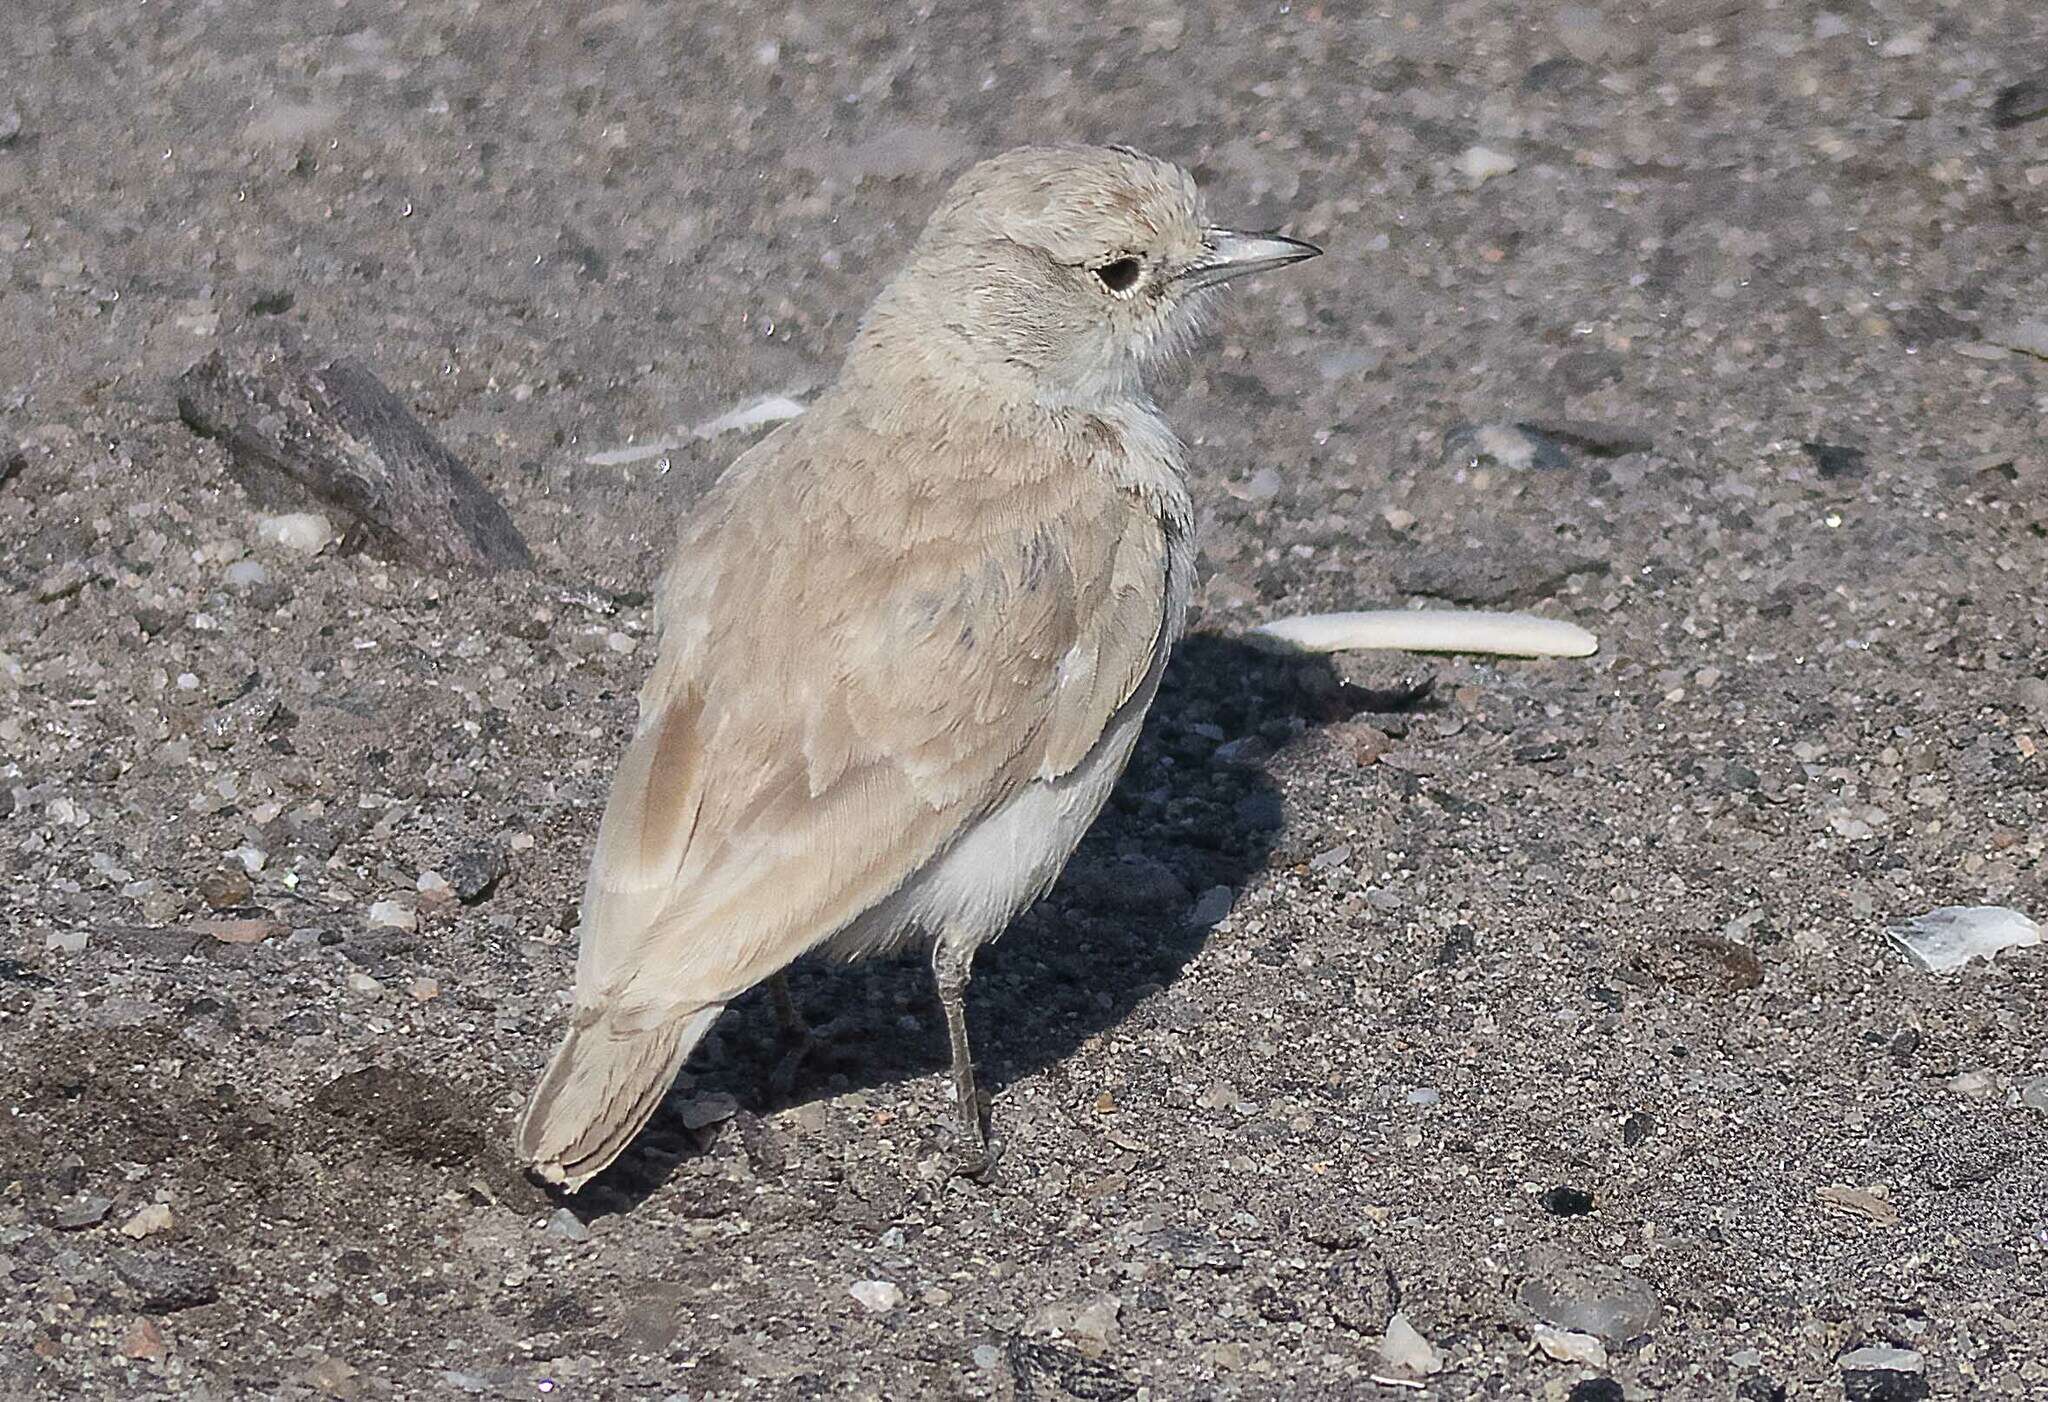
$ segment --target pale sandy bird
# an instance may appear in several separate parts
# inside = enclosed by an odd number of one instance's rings
[[[613,1161],[652,1115],[691,1051],[731,1001],[809,952],[852,959],[926,939],[949,1033],[961,1168],[978,1173],[989,1163],[962,1002],[975,952],[1050,887],[1126,764],[1189,602],[1195,548],[1184,452],[1145,390],[1140,373],[1190,334],[1204,288],[1318,253],[1295,239],[1207,228],[1190,175],[1125,147],[1017,149],[972,168],[947,194],[904,265],[865,316],[836,384],[807,412],[740,457],[699,504],[658,589],[659,652],[602,822],[585,895],[571,1023],[518,1128],[518,1149],[542,1177],[575,1190]]]

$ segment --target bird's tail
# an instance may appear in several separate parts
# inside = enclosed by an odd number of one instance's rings
[[[652,1023],[625,1024],[604,1013],[585,1023],[574,1022],[538,1085],[516,1132],[517,1154],[545,1180],[574,1192],[614,1161],[654,1114],[687,1057],[723,1010],[722,1002]]]

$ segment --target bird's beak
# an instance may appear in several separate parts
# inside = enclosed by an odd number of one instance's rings
[[[1311,244],[1275,233],[1258,233],[1216,229],[1204,230],[1202,255],[1177,276],[1184,286],[1191,288],[1213,285],[1244,275],[1277,268],[1318,256],[1323,251]]]

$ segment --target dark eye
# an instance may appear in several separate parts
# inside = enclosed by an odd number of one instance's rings
[[[1112,260],[1095,268],[1094,272],[1105,288],[1113,293],[1122,294],[1131,291],[1137,284],[1142,272],[1142,265],[1138,257],[1124,256]]]

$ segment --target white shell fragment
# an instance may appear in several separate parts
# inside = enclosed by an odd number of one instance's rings
[[[786,395],[771,395],[751,402],[677,432],[681,435],[596,453],[584,458],[586,465],[603,466],[624,465],[656,457],[693,440],[707,440],[733,431],[753,429],[799,417],[806,409],[803,404]]]
[[[315,554],[340,537],[326,516],[316,512],[300,512],[260,517],[256,524],[257,537],[265,543],[305,554]]]
[[[1516,657],[1583,657],[1595,653],[1600,645],[1595,635],[1572,623],[1522,613],[1440,610],[1373,610],[1296,616],[1271,622],[1253,630],[1252,634],[1316,653],[1353,650],[1389,650],[1438,653],[1469,653]]]
[[[1921,970],[1934,973],[1952,972],[1978,956],[1988,961],[2003,949],[2043,944],[2042,926],[2017,910],[1994,906],[1948,906],[1890,925],[1885,932]]]
[[[1442,1371],[1445,1365],[1441,1353],[1415,1329],[1404,1313],[1397,1312],[1389,1320],[1378,1348],[1380,1358],[1393,1367],[1415,1376],[1429,1376]]]

